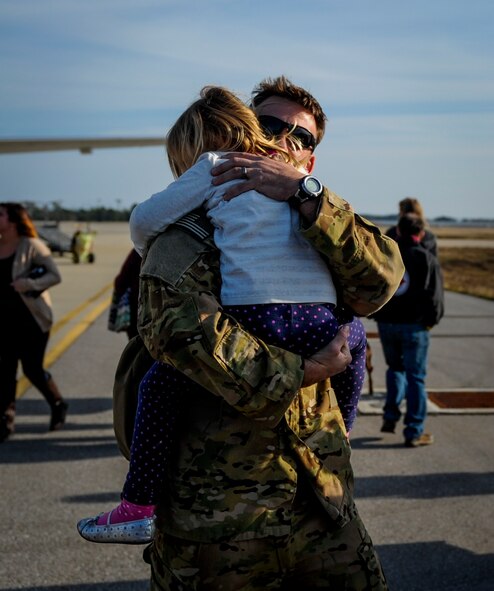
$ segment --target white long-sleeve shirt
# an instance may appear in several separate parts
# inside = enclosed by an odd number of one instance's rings
[[[195,208],[204,205],[215,229],[214,240],[220,252],[220,264],[222,280],[221,300],[224,305],[258,304],[265,303],[313,303],[317,302],[336,303],[336,292],[329,269],[318,253],[299,232],[299,214],[285,202],[276,201],[252,190],[242,194],[227,202],[222,197],[227,187],[240,181],[233,181],[217,187],[212,185],[211,169],[221,162],[222,153],[209,152],[202,155],[194,165],[164,190],[155,194],[135,207],[130,218],[131,238],[137,251],[142,254],[149,240],[166,229],[170,225]]]

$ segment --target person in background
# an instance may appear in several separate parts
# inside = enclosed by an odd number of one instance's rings
[[[137,314],[139,287],[139,274],[141,263],[141,256],[137,253],[135,249],[132,249],[126,258],[119,273],[115,278],[114,283],[114,294],[119,297],[123,295],[127,289],[129,292],[130,314],[130,324],[126,331],[129,340],[138,334],[137,327]]]
[[[399,219],[404,215],[410,213],[416,214],[422,219],[424,224],[423,235],[421,242],[422,246],[429,250],[433,255],[437,256],[437,241],[435,235],[427,227],[427,221],[424,214],[423,208],[418,199],[410,197],[406,197],[399,202]],[[386,231],[386,235],[396,240],[398,235],[398,225],[393,225]]]
[[[4,441],[14,430],[17,365],[20,360],[25,375],[45,398],[51,408],[50,432],[63,427],[68,406],[62,397],[50,373],[43,368],[43,361],[52,322],[51,300],[47,289],[61,282],[61,277],[48,248],[37,236],[36,229],[25,208],[17,203],[5,202],[0,204],[0,314],[1,320],[0,345],[0,441]]]
[[[433,436],[424,432],[424,426],[427,410],[427,393],[425,387],[430,337],[429,329],[438,324],[444,313],[444,299],[442,275],[438,259],[422,243],[425,231],[423,218],[416,213],[407,213],[400,218],[397,228],[397,240],[406,270],[401,284],[391,300],[372,316],[376,321],[387,367],[386,374],[386,388],[387,392],[381,431],[393,433],[401,416],[400,404],[406,397],[406,412],[404,420],[404,429],[405,447],[416,447],[433,444]]]

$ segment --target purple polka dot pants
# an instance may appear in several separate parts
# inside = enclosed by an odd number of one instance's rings
[[[224,310],[238,321],[250,332],[267,343],[283,348],[307,358],[329,343],[336,335],[342,324],[349,324],[350,334],[348,339],[352,357],[352,361],[345,371],[331,378],[332,383],[347,430],[351,429],[357,414],[357,407],[365,378],[366,338],[365,329],[361,321],[339,308],[331,304],[287,304],[283,303],[243,306],[225,306]]]
[[[164,478],[164,474],[172,453],[173,444],[186,398],[183,393],[199,386],[171,366],[163,363],[155,362],[139,384],[138,403],[133,434],[129,469],[123,491],[123,497],[130,502],[142,505],[157,504]]]

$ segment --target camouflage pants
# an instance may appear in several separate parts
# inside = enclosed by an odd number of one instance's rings
[[[155,591],[253,591],[302,589],[306,591],[325,589],[329,591],[387,591],[388,587],[377,555],[370,538],[358,516],[342,529],[331,529],[326,516],[313,509],[307,513],[295,516],[292,534],[281,537],[268,537],[243,541],[230,541],[215,543],[200,543],[176,538],[157,532],[154,542],[145,552],[145,560],[151,564],[152,575],[150,590]]]

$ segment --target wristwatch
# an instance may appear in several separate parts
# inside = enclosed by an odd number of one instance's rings
[[[319,198],[323,191],[323,185],[315,176],[307,175],[300,180],[298,190],[289,200],[290,204],[297,209],[304,203],[308,201],[312,201]]]

